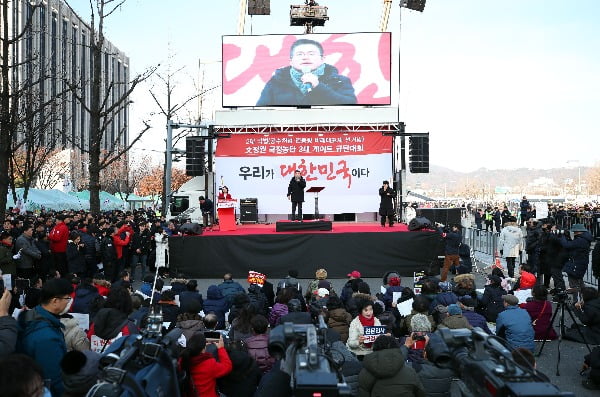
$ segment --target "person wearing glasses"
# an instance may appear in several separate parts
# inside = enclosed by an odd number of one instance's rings
[[[60,316],[68,312],[71,306],[73,287],[66,278],[48,280],[43,286],[40,293],[40,304],[32,309],[21,314],[18,319],[19,327],[23,331],[19,336],[17,351],[31,357],[39,364],[43,371],[44,379],[49,380],[49,387],[53,397],[61,397],[65,389],[61,377],[60,362],[67,350],[60,320]]]
[[[351,80],[347,76],[340,75],[337,68],[325,62],[324,50],[320,42],[308,39],[299,39],[292,44],[290,51],[290,65],[277,69],[264,87],[256,106],[299,106],[322,105],[356,105],[357,101]]]

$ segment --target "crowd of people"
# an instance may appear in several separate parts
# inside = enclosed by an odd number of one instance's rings
[[[152,321],[152,313],[161,312],[164,330],[180,329],[178,369],[183,396],[291,396],[289,362],[269,348],[269,334],[284,323],[318,325],[321,317],[327,326],[326,344],[344,358],[339,369],[354,396],[400,395],[415,396],[448,396],[452,381],[461,375],[452,368],[442,367],[429,360],[428,349],[436,329],[482,329],[485,333],[500,335],[531,371],[535,372],[534,341],[555,339],[557,334],[551,322],[554,307],[548,296],[549,279],[544,269],[562,257],[576,301],[572,308],[581,325],[561,331],[565,338],[600,345],[600,298],[596,289],[579,284],[577,279],[584,248],[578,243],[590,233],[573,227],[575,237],[571,240],[541,224],[539,241],[529,263],[513,263],[506,275],[497,267],[486,277],[486,284],[477,286],[472,273],[458,274],[454,261],[442,268],[443,280],[430,273],[419,280],[420,292],[404,285],[397,270],[384,274],[381,291],[373,292],[358,270],[351,271],[342,289],[336,292],[325,268],[316,270],[314,279],[304,284],[293,269],[275,284],[267,280],[245,288],[228,272],[220,283],[198,292],[198,282],[181,274],[173,275],[168,286],[161,277],[155,278],[151,269],[165,265],[165,236],[177,233],[177,226],[143,211],[99,215],[67,212],[8,218],[0,235],[0,269],[11,283],[0,299],[0,389],[12,396],[84,396],[98,382],[104,364],[100,358],[122,337],[143,333]],[[600,390],[600,362],[597,351],[585,360],[592,371],[584,386]],[[505,237],[503,250],[513,256],[524,247],[510,247],[510,239]],[[460,244],[453,234],[461,235],[458,226],[447,231],[445,238]],[[524,302],[518,291],[527,291],[532,296]],[[370,337],[375,329],[384,331],[375,338]],[[500,233],[510,229],[510,219]],[[29,366],[16,377],[14,371]],[[141,282],[135,289],[133,279]]]

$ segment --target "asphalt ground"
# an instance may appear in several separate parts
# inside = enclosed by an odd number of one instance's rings
[[[581,384],[584,377],[579,374],[583,363],[583,358],[587,352],[587,347],[583,344],[564,340],[560,342],[555,341],[546,342],[541,355],[538,356],[542,343],[536,341],[536,357],[538,370],[547,376],[562,391],[572,392],[577,396],[600,396],[600,391],[593,391],[585,389]],[[220,279],[198,279],[198,289],[205,298],[207,289],[211,285],[217,285],[223,281]],[[373,294],[380,290],[382,283],[382,278],[369,278],[363,280],[369,284]],[[340,292],[347,279],[343,278],[328,278],[333,285],[335,290]],[[483,288],[485,281],[485,271],[475,272],[477,288]],[[402,286],[413,287],[413,275],[402,275]],[[246,289],[249,285],[244,277],[234,278]],[[568,328],[572,323],[569,313],[565,312],[565,324]],[[475,266],[484,267],[488,258],[482,258],[483,262],[475,260]],[[311,279],[300,279],[301,284],[304,290]],[[554,326],[558,332],[559,316],[556,316]],[[270,280],[275,286],[279,280]],[[554,302],[552,309],[556,310],[557,306]],[[164,284],[169,284],[167,279]],[[557,375],[557,368],[560,375]],[[354,269],[348,269],[349,272]]]

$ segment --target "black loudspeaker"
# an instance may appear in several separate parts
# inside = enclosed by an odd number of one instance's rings
[[[249,0],[248,3],[248,15],[270,15],[270,0]]]
[[[461,224],[461,208],[417,208],[416,211],[416,217],[424,217],[431,220],[435,223],[440,223],[448,226],[454,224]]]
[[[246,198],[240,200],[240,222],[245,223],[258,223],[258,219],[257,198]]]
[[[191,176],[203,176],[205,172],[206,153],[205,146],[205,141],[203,137],[194,136],[190,137],[186,137],[186,175]]]
[[[429,173],[429,136],[410,136],[409,139],[409,168],[411,173]]]
[[[410,231],[413,231],[425,229],[429,229],[433,228],[432,224],[430,220],[424,217],[415,217],[409,222],[408,227]]]
[[[196,223],[185,223],[181,225],[179,229],[182,234],[187,235],[201,235],[202,233],[202,228],[200,224]]]

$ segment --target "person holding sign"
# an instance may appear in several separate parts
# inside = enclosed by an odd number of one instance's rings
[[[373,342],[372,338],[365,336],[365,327],[377,327],[381,326],[380,321],[374,316],[373,307],[373,302],[368,300],[364,300],[358,303],[359,309],[360,311],[357,317],[354,318],[350,324],[347,345],[350,351],[356,354],[360,361],[363,359],[365,355],[372,353],[372,346]]]
[[[302,204],[304,200],[304,190],[306,186],[306,181],[301,175],[301,171],[297,170],[294,173],[294,175],[290,181],[288,186],[287,197],[292,203],[292,221],[297,220],[302,222]],[[298,208],[298,217],[295,216],[296,208]]]

